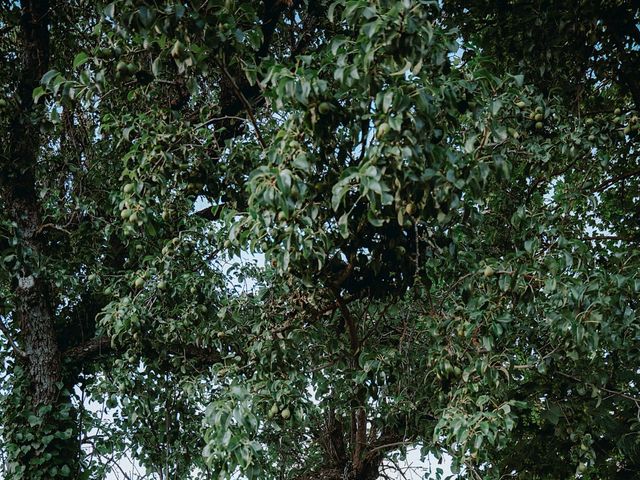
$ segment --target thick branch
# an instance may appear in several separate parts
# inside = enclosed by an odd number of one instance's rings
[[[96,358],[103,354],[112,353],[114,350],[111,345],[111,339],[105,335],[101,337],[96,337],[81,344],[70,348],[63,352],[63,357],[68,360],[74,363],[88,361]]]
[[[605,190],[612,185],[621,181],[635,176],[640,175],[640,169],[619,175],[603,182],[594,189],[591,193],[596,193],[601,192]]]
[[[100,336],[92,339],[63,351],[63,357],[67,360],[75,363],[82,362],[88,362],[96,359],[103,355],[110,354],[123,350],[119,347],[113,347],[110,336]],[[191,360],[196,360],[208,366],[223,360],[223,358],[217,350],[189,345],[174,344],[166,346],[164,351],[173,355],[182,356],[186,359]],[[151,356],[158,357],[158,351],[146,351]]]

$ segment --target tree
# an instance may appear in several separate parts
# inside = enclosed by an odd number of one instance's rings
[[[103,5],[47,0],[4,1],[0,21],[2,139],[0,193],[3,387],[1,432],[7,478],[103,478],[125,455],[138,461],[155,478],[216,478],[237,473],[249,478],[374,480],[387,474],[391,461],[415,445],[438,456],[448,452],[464,478],[627,478],[638,474],[638,317],[639,267],[638,178],[638,6],[610,1],[574,3],[385,1],[302,2],[286,0],[174,2],[117,1]],[[246,252],[266,256],[265,265],[226,266]]]

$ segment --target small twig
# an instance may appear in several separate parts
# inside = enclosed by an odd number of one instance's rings
[[[230,74],[227,69],[224,63],[220,63],[220,67],[227,78],[230,82],[233,89],[235,93],[238,98],[243,104],[254,128],[259,142],[264,149],[268,148],[262,136],[258,125],[249,102],[237,85],[234,79]]]
[[[39,234],[46,228],[51,228],[66,233],[67,235],[71,235],[71,232],[70,232],[66,229],[65,228],[52,223],[47,223],[38,227],[36,233]]]
[[[115,465],[123,475],[124,476],[126,480],[132,480],[130,476],[125,472],[119,464],[119,462],[113,462],[113,465]]]
[[[354,357],[352,360],[355,362],[355,357],[358,352],[360,347],[360,343],[358,338],[357,327],[351,314],[347,306],[343,300],[341,296],[339,291],[334,290],[334,294],[336,298],[336,303],[337,303],[344,320],[348,328],[349,339],[350,339],[351,350]]]
[[[640,174],[640,168],[639,170],[635,170],[612,178],[603,182],[593,190],[592,189],[591,193],[597,193],[601,192],[605,190],[612,185],[622,180],[633,177]]]
[[[591,236],[583,237],[582,240],[589,241],[604,241],[608,240],[621,241],[638,241],[631,238],[622,236],[612,235],[598,235],[594,236]]]
[[[467,467],[472,474],[472,476],[478,480],[482,480],[482,478],[478,472],[476,470],[475,466],[470,463],[466,461],[464,463],[465,467]]]
[[[331,367],[335,365],[336,361],[332,361],[318,366],[308,370],[308,373],[315,373],[315,372],[323,370],[323,369]]]
[[[405,440],[403,441],[395,442],[382,445],[376,447],[368,451],[367,454],[368,456],[377,451],[381,450],[388,449],[391,447],[397,447],[409,445],[415,443],[415,440]]]
[[[226,116],[214,117],[199,124],[195,125],[195,129],[203,128],[208,126],[218,121],[227,120],[231,120],[246,121],[246,119],[242,117],[237,116],[225,115]]]
[[[586,382],[578,378],[568,374],[561,372],[557,372],[562,376],[580,383],[586,384],[590,386],[598,388],[598,389],[606,392],[626,399],[632,401],[640,408],[640,398],[629,395],[622,392],[610,389],[603,387],[599,387],[589,382]]]
[[[438,311],[441,311],[446,300],[451,294],[459,284],[460,284],[466,279],[471,276],[475,274],[477,272],[470,272],[462,276],[455,282],[453,284],[447,291],[442,298],[438,307]]]
[[[403,470],[396,460],[393,458],[388,459],[393,463],[394,467],[404,480],[408,480],[408,478],[405,474]],[[408,466],[406,470],[410,469],[408,468]]]
[[[18,347],[12,336],[10,331],[4,323],[2,319],[0,319],[0,330],[4,335],[7,339],[10,345],[17,355],[22,358],[27,358],[27,355],[25,351]]]

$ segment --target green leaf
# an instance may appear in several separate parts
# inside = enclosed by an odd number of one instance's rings
[[[45,89],[41,86],[37,86],[33,91],[32,95],[34,103],[38,103],[39,99],[46,94],[46,93]]]
[[[475,149],[475,144],[477,137],[477,135],[473,134],[475,135],[471,135],[465,140],[464,149],[466,153],[472,153]]]
[[[45,85],[49,85],[49,84],[53,78],[59,75],[59,71],[53,69],[51,70],[50,70],[44,74],[41,80],[41,84],[47,86]]]
[[[368,38],[372,38],[378,31],[380,26],[380,22],[378,21],[373,21],[363,25],[362,30],[362,31]]]
[[[345,38],[336,38],[331,41],[331,51],[334,56],[336,55],[340,47],[347,43],[347,39]]]
[[[109,4],[103,9],[103,12],[104,16],[113,19],[115,18],[115,2],[113,2]]]
[[[372,225],[376,227],[380,227],[385,224],[385,220],[377,217],[375,215],[373,212],[369,211],[367,216],[368,222]]]
[[[383,113],[387,113],[389,110],[393,101],[393,97],[394,95],[393,91],[390,90],[385,93],[383,97],[383,101],[382,108]]]
[[[340,235],[344,238],[348,238],[349,236],[348,219],[349,218],[348,213],[344,213],[339,219],[338,224]]]
[[[531,239],[524,241],[524,247],[526,252],[528,253],[532,253],[535,244],[535,240]]]
[[[80,52],[74,57],[73,64],[73,68],[75,69],[81,66],[88,61],[89,57],[86,52]]]
[[[496,99],[491,102],[490,110],[492,115],[496,115],[498,113],[502,106],[502,104],[501,100],[497,99]]]
[[[152,73],[155,77],[159,77],[161,73],[162,63],[162,58],[163,57],[159,56],[153,60],[151,67],[152,71]]]
[[[330,4],[328,9],[327,12],[327,17],[332,24],[334,21],[334,16],[335,8],[342,2],[337,1]]]

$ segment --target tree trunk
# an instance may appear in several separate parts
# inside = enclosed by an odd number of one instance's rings
[[[48,19],[50,14],[47,0],[28,0],[21,3],[22,11],[22,74],[18,87],[19,107],[11,122],[10,131],[10,156],[12,164],[3,169],[9,178],[3,192],[12,217],[18,226],[23,268],[17,275],[15,289],[17,307],[16,311],[27,358],[27,367],[32,388],[34,405],[53,403],[56,396],[56,383],[61,380],[60,358],[53,321],[51,301],[47,292],[48,286],[38,270],[41,247],[38,236],[38,229],[41,223],[41,210],[36,191],[35,171],[39,147],[39,124],[31,120],[33,109],[32,91],[48,68],[49,46]]]
[[[14,111],[10,119],[6,156],[1,165],[3,174],[0,180],[0,194],[11,218],[17,226],[19,270],[14,271],[13,287],[15,306],[13,320],[20,329],[21,356],[16,352],[19,367],[13,370],[14,383],[7,405],[4,426],[5,446],[9,454],[9,479],[72,478],[77,472],[78,444],[72,405],[69,396],[62,388],[63,373],[55,325],[55,301],[52,297],[42,257],[44,243],[39,229],[42,222],[42,211],[37,190],[36,170],[39,153],[40,122],[32,98],[32,92],[49,68],[49,25],[51,13],[48,0],[25,0],[20,3],[21,10],[20,31],[16,57],[20,64],[16,98],[13,106]]]

